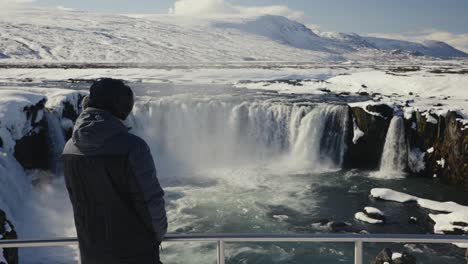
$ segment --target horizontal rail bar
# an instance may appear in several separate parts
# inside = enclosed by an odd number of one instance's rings
[[[345,243],[357,242],[368,243],[438,243],[442,244],[457,243],[468,243],[468,236],[438,235],[404,235],[382,234],[199,234],[189,234],[185,235],[179,234],[170,234],[165,237],[164,242],[210,242],[217,243],[218,241],[229,242],[310,242]],[[60,238],[60,239],[6,240],[0,240],[0,248],[33,247],[44,247],[61,246],[78,245],[78,238]]]

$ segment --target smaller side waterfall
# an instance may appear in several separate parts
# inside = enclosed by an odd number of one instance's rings
[[[393,175],[396,173],[404,172],[407,166],[408,154],[407,144],[406,140],[404,122],[403,118],[400,116],[396,116],[392,118],[387,134],[382,157],[381,161],[380,170],[381,174],[387,173],[387,172]]]
[[[51,171],[55,174],[60,173],[62,169],[62,166],[60,160],[61,155],[66,142],[65,143],[65,138],[63,130],[60,119],[53,113],[50,113],[46,111],[45,116],[47,123],[47,132],[50,149],[49,151],[50,163],[50,167]]]

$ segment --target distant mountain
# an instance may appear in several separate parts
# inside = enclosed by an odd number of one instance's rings
[[[468,55],[442,42],[415,43],[404,41],[379,38],[363,37],[356,34],[334,33],[315,33],[304,25],[284,17],[267,15],[255,17],[230,16],[226,17],[191,17],[168,15],[141,15],[137,16],[100,14],[77,11],[38,8],[30,9],[17,9],[0,12],[0,62],[12,63],[17,62],[78,62],[95,63],[99,62],[114,63],[179,63],[204,62],[267,61],[320,62],[369,61],[412,59],[448,58],[467,57]]]
[[[423,43],[416,43],[407,41],[387,39],[383,38],[367,37],[363,39],[366,40],[377,48],[384,50],[390,51],[399,50],[422,54],[428,56],[440,58],[468,57],[468,54],[456,49],[453,47],[443,42],[437,41],[426,41]]]
[[[286,17],[267,15],[256,17],[233,22],[216,22],[212,25],[218,28],[233,29],[237,29],[249,33],[266,37],[279,43],[297,48],[311,50],[326,52],[331,52],[330,47],[331,44],[317,35],[304,25],[295,21],[290,20]]]

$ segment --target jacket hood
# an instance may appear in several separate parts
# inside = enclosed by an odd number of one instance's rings
[[[110,113],[106,111],[94,108],[87,108],[79,117],[76,122],[73,133],[72,140],[75,146],[83,153],[89,153],[98,152],[102,146],[115,136],[121,133],[128,131],[124,124]]]

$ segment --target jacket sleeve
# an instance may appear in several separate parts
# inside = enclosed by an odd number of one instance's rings
[[[158,242],[162,241],[167,231],[167,221],[164,197],[164,192],[159,183],[153,158],[147,144],[143,140],[138,138],[130,151],[129,158],[130,166],[136,179],[136,181],[143,196],[144,202],[148,211]]]

